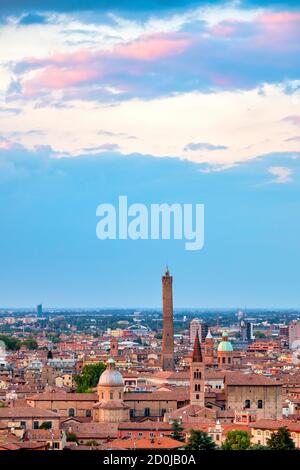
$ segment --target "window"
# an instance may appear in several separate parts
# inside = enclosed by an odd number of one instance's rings
[[[144,416],[146,417],[150,416],[150,408],[145,408],[144,411]]]
[[[138,437],[142,437],[143,435],[143,433],[142,432],[138,432]]]
[[[199,394],[196,394],[196,400],[199,400]]]
[[[122,394],[123,393],[119,392],[119,397],[120,401],[122,398]]]
[[[74,417],[75,415],[75,409],[71,408],[68,410],[68,413],[69,417]]]
[[[60,448],[59,443],[60,442],[54,442],[53,445],[54,450],[55,449],[59,449]]]
[[[27,429],[26,428],[26,422],[25,421],[21,421],[20,424],[21,428]]]
[[[110,392],[110,399],[113,400],[113,392]]]
[[[200,392],[200,384],[195,384],[195,392]]]
[[[231,358],[229,356],[228,358],[228,362],[230,365],[231,362]]]
[[[250,405],[251,403],[249,399],[245,400],[245,403],[244,408],[250,408]]]
[[[218,434],[216,434],[216,439],[217,441],[220,440],[220,435]]]
[[[258,400],[257,405],[258,409],[262,409],[263,407],[263,400]]]
[[[33,429],[37,430],[38,428],[39,430],[39,421],[34,421],[33,424]]]
[[[198,368],[194,373],[194,379],[201,379],[201,373]]]
[[[164,416],[166,412],[166,409],[162,409],[161,411],[161,415]]]
[[[91,410],[86,410],[86,417],[91,417],[92,415],[92,414]]]
[[[102,395],[101,393],[102,396],[102,399],[104,399],[104,393],[102,391]]]
[[[135,416],[135,410],[134,409],[130,409],[130,418],[134,418]]]
[[[154,433],[152,432],[150,432],[150,437],[154,437]]]
[[[222,362],[224,365],[225,361],[225,357],[222,357]]]

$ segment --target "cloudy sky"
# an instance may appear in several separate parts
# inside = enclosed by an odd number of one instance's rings
[[[300,126],[300,9],[295,1],[209,1],[159,0],[131,1],[12,0],[0,8],[0,306],[31,306],[42,301],[47,306],[160,306],[160,275],[167,260],[175,277],[175,305],[179,307],[300,307],[298,268],[300,261],[299,180]],[[116,203],[120,194],[127,194],[129,202],[158,203],[205,203],[205,247],[200,252],[186,252],[181,241],[99,241],[95,234],[97,205],[103,202]]]

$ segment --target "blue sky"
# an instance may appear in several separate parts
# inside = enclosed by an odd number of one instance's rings
[[[174,300],[177,307],[300,307],[298,280],[300,224],[299,217],[300,97],[299,93],[300,11],[295,2],[203,2],[199,1],[139,2],[139,9],[130,2],[84,2],[57,2],[31,2],[10,1],[9,7],[0,7],[0,146],[0,258],[1,262],[0,305],[4,307],[33,306],[41,302],[48,307],[151,307],[161,305],[161,273],[167,261],[174,276]],[[103,202],[117,204],[118,196],[124,193],[132,203],[203,203],[205,207],[205,247],[199,252],[186,252],[183,241],[101,241],[96,238],[96,207]]]

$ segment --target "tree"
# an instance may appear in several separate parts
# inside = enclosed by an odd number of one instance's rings
[[[188,450],[196,451],[197,450],[215,450],[217,447],[212,438],[206,432],[202,431],[194,430],[192,429],[190,432],[190,437],[189,437],[187,445],[184,447]]]
[[[47,430],[51,429],[52,425],[52,423],[48,421],[46,421],[42,423],[39,427],[39,429]]]
[[[250,439],[249,435],[246,431],[238,430],[233,430],[228,432],[226,439],[222,445],[222,449],[225,450],[245,450],[249,448],[250,446]]]
[[[267,445],[270,449],[277,450],[294,450],[295,448],[295,444],[291,437],[290,433],[287,427],[280,427],[277,432],[272,432],[271,436],[267,441]]]
[[[101,362],[94,364],[88,364],[84,366],[81,375],[76,375],[74,378],[76,385],[76,391],[79,393],[86,393],[92,388],[96,387],[98,383],[100,377],[103,372],[106,368],[105,364]]]
[[[174,420],[172,424],[172,432],[171,437],[176,440],[181,441],[185,440],[184,439],[183,433],[183,428],[179,421],[178,420]]]
[[[266,337],[266,336],[263,332],[259,331],[255,331],[254,334],[255,338],[258,339],[265,339]]]
[[[99,445],[97,441],[95,440],[89,440],[91,441],[87,441],[86,444],[87,446],[91,446],[92,447],[97,446]]]
[[[270,448],[266,446],[259,444],[255,444],[251,446],[247,449],[250,450],[270,450]]]
[[[0,334],[0,340],[4,342],[7,349],[15,351],[20,349],[21,343],[21,342],[18,338],[12,337],[6,335]]]
[[[25,340],[22,344],[28,348],[30,350],[34,350],[38,349],[38,344],[34,337],[29,337],[29,338]]]
[[[78,440],[76,434],[72,432],[66,432],[66,441],[69,442],[74,442],[78,443]]]

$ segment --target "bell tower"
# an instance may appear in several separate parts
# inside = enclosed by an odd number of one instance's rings
[[[205,383],[204,378],[204,374],[205,368],[202,356],[201,348],[199,339],[198,330],[195,339],[194,346],[190,368],[190,404],[193,405],[205,406],[204,393]]]
[[[172,284],[173,279],[167,266],[165,273],[162,277],[163,310],[163,328],[162,351],[162,361],[161,365],[163,370],[167,370],[171,371],[174,370],[174,338],[173,315],[173,307]]]

